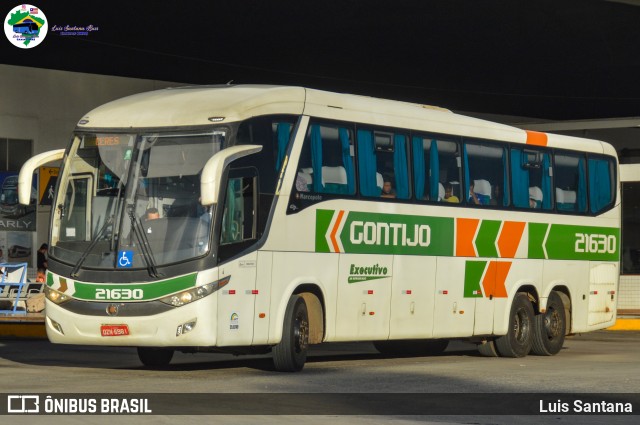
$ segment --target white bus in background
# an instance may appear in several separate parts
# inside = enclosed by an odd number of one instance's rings
[[[36,189],[32,187],[31,192],[30,205],[20,205],[18,201],[18,175],[12,175],[5,178],[0,188],[0,217],[15,218],[19,218],[35,211],[35,203],[37,199]]]
[[[47,282],[46,329],[53,343],[138,347],[139,358],[147,366],[168,365],[175,350],[190,352],[272,353],[276,370],[295,371],[303,368],[309,344],[337,341],[372,341],[381,352],[410,356],[443,351],[452,337],[477,342],[481,354],[513,357],[557,354],[567,334],[603,329],[615,323],[620,251],[620,200],[617,157],[611,145],[597,141],[528,131],[458,115],[440,108],[294,87],[252,86],[223,86],[170,89],[132,96],[98,107],[80,120],[67,149],[40,154],[27,162],[20,173],[20,188],[27,186],[33,170],[46,162],[63,158],[52,214]],[[29,196],[20,190],[21,202]]]

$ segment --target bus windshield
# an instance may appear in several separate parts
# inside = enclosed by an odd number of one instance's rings
[[[127,134],[80,133],[75,136],[61,174],[52,229],[51,256],[75,267],[75,272],[82,267],[103,269],[124,268],[147,268],[153,271],[155,267],[201,257],[209,252],[212,210],[200,204],[200,174],[207,160],[224,147],[227,130],[209,130],[205,132],[183,133]]]

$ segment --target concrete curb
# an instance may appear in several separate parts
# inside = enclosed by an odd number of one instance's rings
[[[8,314],[0,315],[0,339],[47,339],[45,325],[45,317],[44,313],[24,313],[20,314]]]
[[[620,331],[640,331],[640,318],[619,318],[614,326],[607,328],[607,330]]]
[[[30,323],[4,323],[0,324],[0,339],[46,339],[47,337],[44,323]]]

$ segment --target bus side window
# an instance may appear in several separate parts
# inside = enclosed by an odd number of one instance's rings
[[[393,174],[392,183],[396,198],[401,199],[409,199],[411,194],[409,185],[408,160],[408,153],[407,142],[408,138],[402,134],[393,134],[393,145],[392,164]]]
[[[554,159],[555,161],[555,190],[557,210],[567,212],[585,212],[587,208],[587,196],[586,161],[583,155],[556,154]]]
[[[229,178],[226,188],[226,194],[224,198],[224,207],[222,215],[222,220],[220,228],[220,239],[219,260],[224,260],[238,253],[250,245],[256,240],[257,202],[258,189],[256,176],[239,176]]]
[[[375,197],[406,199],[410,199],[410,189],[409,185],[407,137],[403,134],[393,133],[385,131],[373,131],[360,128],[357,133],[358,139],[358,151],[359,179],[362,196]]]
[[[540,150],[528,148],[524,149],[520,148],[512,148],[510,153],[511,167],[511,183],[513,206],[521,208],[536,208],[544,210],[549,210],[553,208],[552,178],[551,155],[547,152]]]
[[[615,191],[614,182],[615,184],[614,170],[615,164],[611,159],[599,158],[594,158],[590,157],[588,161],[589,173],[589,202],[591,213],[598,213],[612,204],[615,197]]]
[[[297,185],[293,186],[299,191],[306,191],[318,193],[349,195],[355,194],[355,173],[353,161],[353,141],[352,132],[346,127],[312,123],[309,128],[298,166],[298,172],[299,176],[296,180]]]
[[[87,202],[89,190],[92,186],[92,177],[87,175],[78,175],[70,178],[66,191],[65,203],[62,210],[62,225],[64,230],[61,233],[61,241],[85,241],[90,239],[90,220],[91,214],[90,207]]]
[[[444,199],[445,188],[439,181],[437,140],[419,136],[413,136],[412,140],[414,189],[417,200],[425,200],[440,201]]]
[[[507,150],[502,147],[496,145],[480,143],[465,143],[463,153],[465,180],[466,200],[469,205],[491,205],[499,207],[503,207],[509,205],[509,201],[508,196],[504,196],[504,188],[508,180],[506,175],[507,165]]]

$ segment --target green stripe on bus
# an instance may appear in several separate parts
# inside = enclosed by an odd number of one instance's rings
[[[619,258],[619,229],[613,228],[589,226],[559,225],[553,224],[551,228],[545,244],[548,259],[586,260],[595,261],[617,261]]]
[[[589,226],[529,223],[529,258],[561,260],[610,261],[619,261],[620,228]]]
[[[455,232],[455,219],[447,217],[440,217],[346,211],[325,210],[319,209],[316,213],[315,244],[315,252],[338,252],[362,254],[390,254],[409,255],[454,256]],[[528,258],[533,259],[602,261],[619,261],[620,228],[539,223],[528,223]],[[503,221],[495,220],[482,220],[474,241],[478,257],[500,258],[496,245]]]
[[[346,217],[342,230],[337,237],[340,241],[345,253],[376,254],[427,255],[440,256],[453,256],[454,250],[454,219],[450,218],[392,214],[356,212],[350,211]],[[326,237],[330,221],[329,217],[333,217],[335,210],[318,210],[316,214],[316,252],[331,252]]]
[[[91,301],[115,301],[150,300],[160,298],[195,286],[197,273],[155,282],[128,284],[97,284],[81,282],[75,282],[75,291],[72,295],[74,298]]]

